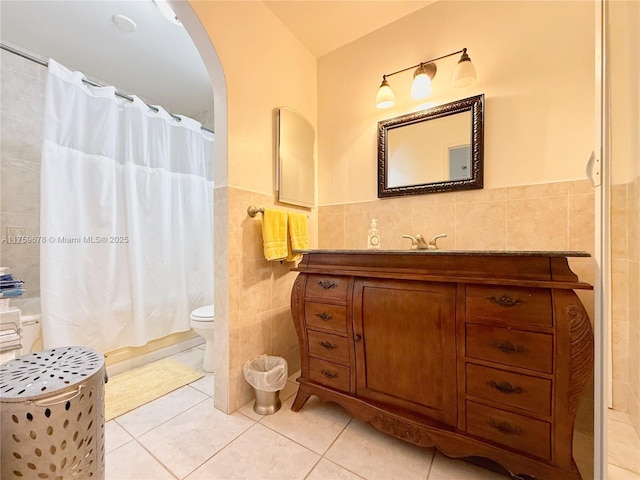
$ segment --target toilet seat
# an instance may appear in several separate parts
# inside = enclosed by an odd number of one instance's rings
[[[202,322],[214,322],[214,305],[208,305],[198,308],[191,312],[190,318],[195,321]]]

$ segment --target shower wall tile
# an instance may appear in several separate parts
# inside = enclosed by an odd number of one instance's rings
[[[2,98],[2,104],[0,108],[2,123],[2,156],[39,161],[40,155],[43,129],[44,109],[44,82],[12,71],[3,72],[0,87]]]
[[[44,113],[44,99],[46,68],[3,50],[1,55],[2,71],[0,78],[0,93],[2,100],[0,107],[0,236],[7,236],[7,227],[25,227],[25,235],[38,237],[39,233],[40,193],[40,157],[42,138],[42,128]],[[0,261],[2,265],[10,267],[13,274],[25,281],[26,292],[20,300],[36,299],[39,295],[39,243],[11,243],[3,242],[0,246]]]
[[[620,184],[618,185],[612,185],[611,190],[611,256],[615,259],[625,259],[629,258],[629,220],[628,197],[628,184]]]
[[[9,75],[12,73],[18,73],[24,76],[28,76],[37,79],[42,79],[46,78],[46,68],[22,57],[4,50],[0,50],[0,63],[3,71],[3,75]]]
[[[2,211],[12,213],[31,214],[39,216],[40,210],[40,163],[23,160],[10,159],[4,156],[0,160],[0,170],[2,174],[1,182],[2,206]]]

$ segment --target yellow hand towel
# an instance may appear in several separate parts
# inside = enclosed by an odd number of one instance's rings
[[[263,239],[263,248],[265,257],[267,261],[276,260],[282,260],[286,258],[288,253],[287,234],[287,212],[265,208],[263,215],[262,231]]]
[[[288,220],[289,242],[288,254],[286,260],[289,261],[298,261],[303,256],[300,254],[293,254],[293,250],[304,250],[309,248],[309,243],[307,231],[307,215],[300,213],[288,213]]]

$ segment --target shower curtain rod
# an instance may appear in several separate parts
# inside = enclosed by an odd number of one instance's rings
[[[48,62],[10,46],[0,42],[0,48],[9,52],[46,67],[48,67]],[[114,95],[127,100],[133,102],[133,98],[116,90]],[[96,87],[105,87],[101,85],[86,78],[82,78],[83,82]],[[180,117],[169,112],[166,112],[178,122],[182,121]],[[151,110],[157,113],[159,109],[153,106],[145,103]],[[201,129],[215,135],[215,132],[201,125]]]

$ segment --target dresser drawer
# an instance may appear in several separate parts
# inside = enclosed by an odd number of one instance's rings
[[[346,307],[337,305],[324,304],[311,302],[305,302],[305,323],[307,327],[315,327],[347,333]]]
[[[349,364],[350,357],[349,352],[349,343],[348,338],[318,331],[308,330],[307,333],[309,353],[311,355],[323,357],[333,361]]]
[[[324,300],[331,300],[345,302],[346,300],[348,283],[349,277],[325,275],[308,275],[306,283],[305,298],[318,298]]]
[[[350,392],[350,370],[348,367],[320,359],[309,357],[309,376],[310,380],[335,389],[347,392]]]
[[[540,458],[548,460],[551,456],[551,424],[546,422],[515,414],[467,401],[466,406],[466,427],[469,434],[486,439],[509,448],[521,451]]]
[[[466,305],[465,312],[467,316],[503,320],[534,325],[553,326],[551,293],[549,289],[476,285],[468,285],[466,289]]]
[[[506,328],[467,323],[465,329],[465,352],[467,357],[480,359],[549,373],[553,372],[553,335],[547,334],[521,331]]]
[[[551,412],[551,404],[552,384],[551,380],[516,373],[467,363],[466,368],[466,393],[486,400],[520,408],[549,416]]]

